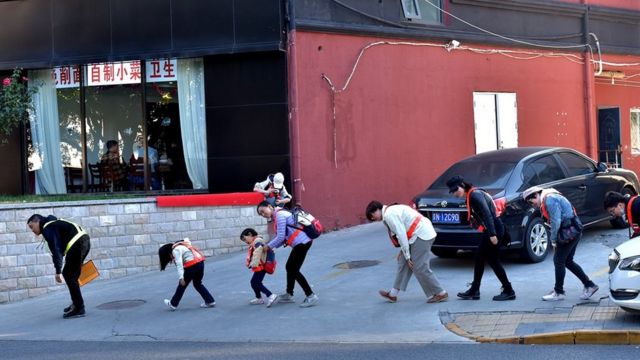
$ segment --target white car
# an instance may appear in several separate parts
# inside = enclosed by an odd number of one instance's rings
[[[609,296],[612,301],[623,309],[629,311],[636,312],[640,312],[640,238],[635,238],[617,246],[609,256],[609,287],[610,291]]]

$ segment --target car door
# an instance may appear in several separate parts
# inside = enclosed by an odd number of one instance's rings
[[[595,164],[588,159],[575,153],[569,151],[556,153],[567,174],[567,178],[564,185],[562,186],[567,194],[567,198],[576,199],[573,204],[584,223],[588,223],[601,217],[602,202],[606,188],[603,184],[596,180],[597,170]]]
[[[523,179],[527,187],[537,185],[546,188],[553,188],[557,190],[570,201],[575,208],[580,216],[584,214],[586,194],[579,188],[580,181],[571,180],[567,182],[565,173],[563,169],[556,158],[552,153],[533,160],[527,164],[523,170]]]

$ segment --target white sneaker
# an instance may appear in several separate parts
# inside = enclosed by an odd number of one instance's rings
[[[266,307],[270,307],[274,304],[278,302],[278,295],[274,294],[273,294],[268,297]]]
[[[581,296],[580,297],[581,300],[588,300],[593,294],[599,290],[599,286],[595,285],[591,287],[585,287]]]
[[[564,300],[565,298],[565,294],[559,294],[554,291],[556,290],[552,290],[551,292],[546,295],[542,296],[542,300],[547,301],[557,301]]]
[[[261,298],[255,298],[251,300],[248,302],[252,305],[260,305],[264,304],[264,300]]]
[[[215,300],[214,302],[208,303],[205,302],[205,303],[200,304],[200,307],[203,308],[211,308],[215,307]]]
[[[294,296],[290,294],[285,292],[285,293],[278,295],[278,301],[282,303],[292,303],[294,302],[293,297]]]
[[[174,307],[171,303],[169,299],[164,299],[164,302],[167,307],[172,311],[175,311],[177,308],[178,307]]]
[[[304,308],[314,306],[319,300],[318,296],[316,294],[312,294],[308,296],[307,296],[299,306]]]

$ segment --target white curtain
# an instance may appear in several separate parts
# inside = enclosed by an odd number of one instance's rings
[[[29,86],[37,86],[37,91],[33,96],[33,102],[34,110],[30,112],[30,119],[33,149],[42,161],[41,168],[36,170],[35,183],[36,194],[66,194],[66,188],[60,148],[60,132],[57,97],[55,86],[50,69],[29,71]]]
[[[195,189],[204,189],[208,187],[207,159],[206,130],[204,88],[204,73],[203,62],[201,58],[193,59],[179,59],[177,65],[177,77],[180,121],[183,149],[187,171]]]

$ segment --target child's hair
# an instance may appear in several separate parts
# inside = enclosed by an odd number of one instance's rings
[[[256,236],[259,234],[252,228],[245,228],[240,235],[240,239],[242,240],[245,236]]]
[[[158,252],[160,263],[160,271],[164,271],[166,267],[172,260],[172,256],[173,246],[175,244],[169,243],[160,247],[159,251]]]

